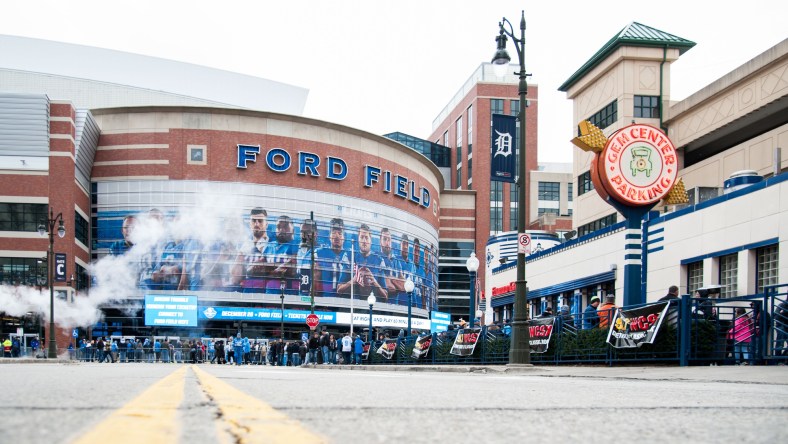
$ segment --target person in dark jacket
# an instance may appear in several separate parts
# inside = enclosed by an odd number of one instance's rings
[[[357,335],[354,344],[355,365],[359,365],[361,364],[364,346],[364,343],[360,336],[361,335]]]
[[[583,316],[583,329],[585,330],[592,329],[597,327],[599,323],[599,319],[597,309],[600,303],[600,296],[593,296],[591,299],[589,304],[584,311]]]
[[[320,343],[319,337],[317,332],[314,332],[312,337],[309,339],[308,346],[308,359],[307,363],[313,364],[317,364],[317,354]]]

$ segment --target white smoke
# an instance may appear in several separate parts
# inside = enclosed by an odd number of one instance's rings
[[[201,198],[193,206],[136,214],[136,222],[129,239],[134,245],[123,255],[108,255],[90,264],[87,270],[97,284],[88,291],[75,294],[73,302],[54,297],[54,316],[56,324],[61,328],[88,327],[101,320],[102,313],[99,308],[103,305],[122,306],[132,295],[138,300],[142,297],[139,288],[140,266],[146,259],[158,255],[163,244],[169,240],[189,240],[205,247],[220,241],[240,245],[248,235],[242,223],[242,210],[232,195],[214,193],[209,189],[202,189],[198,194]],[[0,285],[0,311],[15,317],[40,316],[43,321],[49,323],[50,299],[49,289],[38,290],[33,287]],[[129,312],[139,309],[139,304],[129,306]]]

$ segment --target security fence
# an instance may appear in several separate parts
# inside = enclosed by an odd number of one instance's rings
[[[653,342],[629,348],[615,348],[608,341],[610,328],[584,328],[583,313],[553,317],[551,334],[543,352],[531,352],[531,362],[535,364],[576,364],[583,363],[613,365],[620,363],[663,363],[691,365],[770,364],[788,361],[788,284],[768,287],[763,294],[726,299],[694,298],[687,295],[670,301]],[[457,335],[467,334],[469,330],[456,330],[431,334],[431,346],[425,356],[415,358],[413,352],[417,337],[396,338],[396,353],[387,359],[386,354],[377,352],[385,342],[379,341],[373,343],[366,363],[374,365],[505,364],[509,362],[510,337],[509,330],[496,325],[477,329],[478,340],[468,357],[452,353]],[[599,317],[615,318],[612,311],[595,313]],[[622,311],[636,309],[650,304],[622,307]],[[530,320],[531,329],[537,323]]]

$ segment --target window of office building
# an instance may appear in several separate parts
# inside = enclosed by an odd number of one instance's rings
[[[519,229],[518,228],[518,208],[515,206],[511,206],[509,210],[510,216],[510,230],[514,231]]]
[[[634,117],[647,118],[659,118],[659,111],[660,109],[658,96],[644,96],[634,95]]]
[[[756,292],[760,293],[764,292],[765,287],[777,284],[778,274],[778,245],[772,245],[760,248],[756,250],[757,264],[757,273]]]
[[[594,190],[594,186],[590,175],[590,171],[587,171],[578,176],[578,196],[590,191]]]
[[[33,258],[0,257],[0,284],[19,286],[42,287],[47,286],[47,267],[46,260]]]
[[[721,297],[736,297],[738,288],[737,286],[738,272],[738,253],[731,254],[719,257],[719,282],[723,287],[721,290]]]
[[[560,201],[560,182],[538,182],[538,199],[546,201]]]
[[[492,207],[492,205],[490,209],[491,225],[490,230],[493,232],[500,232],[503,230],[502,217],[502,207]]]
[[[467,110],[467,140],[466,142],[468,154],[472,154],[473,129],[473,106],[471,105]]]
[[[456,187],[457,189],[461,189],[462,187],[462,170],[461,166],[456,169]]]
[[[84,218],[77,212],[75,212],[75,223],[74,228],[75,238],[81,242],[86,246],[89,246],[89,225],[88,221]]]
[[[461,148],[463,144],[463,130],[462,117],[461,117],[457,119],[455,126],[456,126],[455,130],[456,136],[456,146],[458,150],[458,152],[461,152]]]
[[[490,99],[491,114],[503,114],[504,112],[504,100],[502,99]]]
[[[610,226],[615,224],[617,217],[615,213],[614,213],[578,227],[577,231],[579,237],[593,232]]]
[[[75,282],[73,283],[75,290],[80,291],[88,288],[89,276],[86,269],[79,264],[75,264],[76,269],[75,278]]]
[[[472,160],[474,159],[470,158],[467,161],[467,173],[468,181],[469,185],[472,181],[473,179],[472,172],[473,164]],[[470,185],[469,188],[470,190]]]
[[[443,145],[449,147],[449,133],[447,130],[443,135]]]
[[[510,115],[515,116],[519,116],[520,110],[520,101],[518,100],[511,100],[510,103]]]
[[[611,125],[617,121],[617,101],[615,100],[610,103],[594,114],[586,119],[599,128],[603,129]],[[578,127],[578,136],[580,131]]]
[[[459,146],[455,149],[456,155],[456,162],[457,166],[461,166],[462,162],[462,150],[461,146]]]
[[[552,214],[559,215],[559,209],[553,208],[544,208],[540,207],[539,209],[538,207],[538,216],[541,216],[545,214]]]
[[[0,203],[0,231],[14,231],[37,232],[39,224],[46,220],[48,217],[46,204],[12,203]]]
[[[687,290],[688,294],[693,295],[695,291],[703,286],[703,261],[700,261],[687,264]]]
[[[503,186],[503,182],[493,181],[491,182],[490,201],[493,202],[502,202]]]
[[[568,184],[567,182],[567,192],[568,202],[572,202],[573,200],[573,183],[569,182]]]

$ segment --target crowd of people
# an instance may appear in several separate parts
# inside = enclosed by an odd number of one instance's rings
[[[93,340],[81,339],[75,359],[88,362],[101,362],[194,363],[249,365],[295,366],[311,364],[361,364],[364,350],[364,342],[359,334],[353,338],[348,331],[339,340],[334,334],[324,331],[320,333],[316,332],[306,341],[298,340],[286,341],[282,339],[268,340],[257,340],[244,337],[239,333],[234,337],[226,339],[192,339],[188,340],[151,338],[121,340],[101,337]]]

